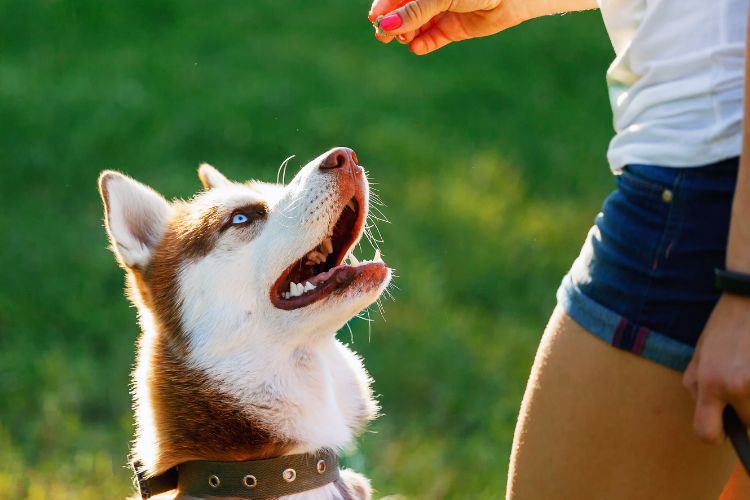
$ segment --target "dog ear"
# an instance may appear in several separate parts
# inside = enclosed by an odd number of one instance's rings
[[[206,163],[200,165],[198,171],[198,175],[205,190],[209,190],[216,187],[228,185],[232,183],[225,176],[214,167]]]
[[[99,178],[99,189],[104,205],[105,224],[114,252],[122,264],[127,268],[144,269],[148,264],[154,249],[162,237],[167,224],[171,208],[170,204],[158,193],[149,187],[117,172],[111,171],[103,171]]]

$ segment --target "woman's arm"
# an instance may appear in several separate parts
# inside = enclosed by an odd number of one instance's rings
[[[727,268],[729,270],[750,274],[750,164],[750,125],[750,91],[750,87],[746,78],[744,98],[743,143],[736,190],[734,198],[726,262]],[[746,51],[746,69],[750,70],[750,52]]]
[[[527,8],[527,19],[531,19],[548,15],[570,12],[594,9],[598,9],[598,2],[594,0],[533,0],[526,2],[521,2]]]
[[[727,403],[733,405],[744,423],[750,427],[750,297],[746,297],[724,293],[715,307],[699,340],[694,357],[685,373],[683,381],[696,401],[694,425],[697,434],[706,441],[717,443],[723,441],[722,412]],[[727,270],[750,274],[750,86],[746,77],[744,96],[743,145],[733,206],[726,260]],[[750,68],[750,52],[746,50],[746,68]]]
[[[376,35],[379,40],[388,43],[395,37],[402,43],[408,43],[411,51],[418,55],[427,54],[452,42],[494,34],[533,18],[552,14],[598,8],[595,0],[413,0],[406,3],[402,0],[374,0],[368,17],[373,22],[382,15],[379,25],[383,33]]]

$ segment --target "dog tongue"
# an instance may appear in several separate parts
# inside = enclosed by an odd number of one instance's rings
[[[311,284],[316,286],[323,282],[327,280],[338,270],[347,266],[338,266],[333,268],[328,271],[321,273],[312,277],[308,280]]]

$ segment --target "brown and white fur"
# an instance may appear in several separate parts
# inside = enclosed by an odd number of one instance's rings
[[[287,186],[254,181],[243,183],[232,182],[208,164],[200,167],[199,176],[205,189],[188,201],[168,201],[152,189],[118,172],[104,171],[98,181],[104,205],[106,227],[116,258],[127,274],[129,296],[136,307],[142,332],[138,342],[133,384],[136,431],[131,457],[142,462],[147,476],[156,475],[186,460],[244,461],[312,451],[323,447],[346,448],[379,410],[370,390],[370,379],[359,357],[335,338],[335,334],[348,320],[377,300],[389,282],[392,271],[377,257],[370,262],[342,264],[362,235],[368,208],[369,189],[366,176],[351,150],[338,147],[309,162]],[[344,470],[339,481],[317,489],[284,498],[307,499],[370,498],[370,482],[356,472]],[[318,286],[297,296],[289,281],[306,278]],[[178,490],[168,498],[184,498]]]

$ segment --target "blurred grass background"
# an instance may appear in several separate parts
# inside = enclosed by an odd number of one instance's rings
[[[197,190],[196,165],[207,160],[235,179],[274,180],[279,162],[294,153],[290,167],[298,167],[333,145],[350,145],[370,172],[392,224],[380,224],[386,261],[397,269],[395,301],[385,301],[385,318],[375,313],[370,335],[365,321],[355,321],[340,337],[365,357],[385,412],[345,460],[371,477],[379,496],[399,493],[411,498],[499,498],[503,495],[514,422],[535,348],[554,302],[554,293],[612,181],[604,158],[611,125],[603,74],[612,54],[598,11],[545,18],[491,38],[456,44],[421,59],[396,44],[386,47],[373,40],[365,1],[283,2],[266,0],[207,2],[176,0],[105,2],[90,0],[0,1],[0,242],[0,498],[120,499],[131,491],[125,455],[132,430],[128,378],[137,331],[134,312],[122,295],[123,278],[106,246],[95,179],[103,168],[120,169],[170,196],[187,197]]]

